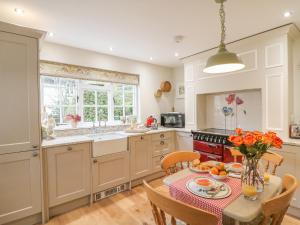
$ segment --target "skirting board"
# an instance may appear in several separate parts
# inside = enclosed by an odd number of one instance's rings
[[[50,218],[73,210],[90,204],[90,195],[88,195],[88,196],[65,203],[61,205],[55,206],[49,209],[49,214]]]
[[[156,179],[157,179],[164,176],[166,174],[163,172],[156,172],[158,173],[151,174],[147,176],[140,178],[139,178],[135,180],[131,181],[131,187],[134,187],[142,184],[143,182],[143,180],[150,181]]]
[[[287,212],[287,214],[297,218],[298,219],[300,219],[300,208],[290,207],[289,208]]]
[[[42,215],[43,214],[39,213],[25,218],[23,218],[19,220],[7,223],[4,225],[30,225],[41,224],[42,222]]]

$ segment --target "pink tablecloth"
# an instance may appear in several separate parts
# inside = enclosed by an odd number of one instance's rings
[[[187,182],[195,177],[199,176],[199,174],[192,174],[173,183],[169,186],[170,195],[176,199],[182,201],[186,203],[207,211],[217,215],[219,221],[218,225],[222,225],[222,215],[224,208],[237,198],[241,193],[241,180],[233,178],[227,178],[222,181],[231,187],[232,192],[230,196],[226,198],[222,199],[206,199],[195,195],[188,191],[186,187]],[[203,176],[210,176],[208,175],[200,175]]]

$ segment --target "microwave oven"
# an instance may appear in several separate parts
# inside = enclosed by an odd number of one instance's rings
[[[184,128],[185,126],[185,114],[176,112],[173,112],[169,113],[165,113],[161,114],[161,126],[165,127],[178,128]]]

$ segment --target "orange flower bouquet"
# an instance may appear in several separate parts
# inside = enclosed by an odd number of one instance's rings
[[[242,129],[238,128],[236,130],[236,135],[230,136],[228,140],[233,144],[235,149],[240,151],[244,156],[243,165],[244,163],[244,169],[242,173],[242,185],[253,188],[256,188],[257,192],[263,191],[264,186],[264,182],[263,175],[259,171],[259,161],[263,154],[267,152],[271,148],[282,148],[283,141],[278,137],[276,133],[270,131],[266,133],[263,133],[259,131],[248,132],[248,131],[244,132]]]

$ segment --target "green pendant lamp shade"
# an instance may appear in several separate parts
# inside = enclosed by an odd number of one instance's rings
[[[206,67],[204,68],[203,72],[208,73],[214,74],[232,72],[240,70],[244,68],[245,66],[237,55],[228,51],[227,51],[226,47],[224,43],[225,39],[225,15],[224,6],[223,4],[225,0],[215,0],[216,2],[221,4],[220,10],[219,15],[220,13],[221,27],[221,42],[219,46],[218,53],[210,57],[207,61]]]
[[[227,50],[225,46],[221,44],[219,47],[218,53],[210,57],[207,61],[206,67],[204,68],[203,72],[208,73],[216,74],[219,73],[224,73],[231,72],[243,69],[245,66],[237,55],[228,51]]]

